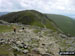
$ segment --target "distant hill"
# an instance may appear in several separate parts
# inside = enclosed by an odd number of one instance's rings
[[[0,12],[0,16],[7,14],[9,12]]]
[[[54,22],[55,22],[56,25],[64,32],[70,34],[75,35],[75,28],[74,30],[75,26],[75,21],[71,18],[66,16],[60,15],[51,14],[47,14],[47,17]]]
[[[2,20],[6,21],[10,23],[21,23],[27,25],[38,26],[47,28],[52,29],[55,31],[57,30],[57,28],[64,32],[66,34],[70,34],[75,36],[75,28],[74,24],[75,24],[74,20],[66,16],[59,15],[51,14],[44,14],[34,10],[24,10],[26,11],[22,11],[9,13],[5,15],[0,17],[0,20]]]

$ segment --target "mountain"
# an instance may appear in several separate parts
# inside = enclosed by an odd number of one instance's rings
[[[22,11],[9,13],[5,15],[0,17],[0,20],[2,20],[6,21],[10,23],[21,23],[27,25],[38,26],[51,29],[55,31],[57,31],[59,29],[64,33],[66,34],[75,36],[75,28],[74,30],[75,26],[74,27],[75,21],[74,23],[73,19],[69,18],[70,17],[60,15],[50,14],[44,14],[34,10],[24,10],[26,11]]]
[[[68,34],[66,33],[73,35],[75,35],[75,28],[74,30],[75,26],[75,21],[71,18],[66,16],[53,14],[47,14],[48,19],[52,20],[57,26],[58,27],[65,33]]]
[[[7,14],[9,12],[0,12],[0,16]]]
[[[23,11],[17,12],[9,13],[6,15],[0,17],[0,19],[6,21],[10,23],[21,23],[27,25],[38,26],[48,28],[55,30],[57,29],[52,25],[52,22],[45,18],[47,17],[43,16],[45,15],[37,11],[31,10],[25,10],[27,11]]]
[[[74,23],[75,25],[75,21],[70,18],[66,16],[51,14],[47,14],[41,13],[37,11],[31,10],[25,10],[27,11],[22,11],[9,13],[0,17],[0,56],[62,56],[63,52],[62,54],[62,51],[75,51],[75,37],[70,36],[66,35],[64,35],[70,33],[72,35],[71,33],[73,33],[72,31],[75,27],[71,29],[71,26],[72,28]],[[15,33],[13,28],[13,27],[15,27]],[[67,29],[65,28],[69,28],[68,31],[67,33]],[[74,56],[75,56],[73,53],[69,53],[72,54]]]

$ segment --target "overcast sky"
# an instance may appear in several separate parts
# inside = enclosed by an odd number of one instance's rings
[[[37,10],[44,13],[48,13],[59,14],[67,15],[73,17],[75,17],[75,0],[0,0],[0,12],[4,12],[13,11],[28,10],[32,9]]]

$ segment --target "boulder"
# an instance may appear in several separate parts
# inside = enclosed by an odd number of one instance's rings
[[[29,51],[27,50],[23,50],[24,55],[25,54],[29,53]]]
[[[48,53],[44,53],[46,54],[42,54],[42,56],[52,56]]]

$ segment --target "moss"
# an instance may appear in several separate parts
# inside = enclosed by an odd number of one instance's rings
[[[58,30],[53,26],[51,21],[46,20],[47,22],[46,23],[46,27],[49,29],[51,29],[55,31]]]
[[[5,32],[12,31],[12,26],[2,25],[0,25],[0,32]]]
[[[14,54],[18,55],[16,54],[22,55],[23,53],[19,51],[18,51],[15,49],[13,49],[13,54]]]
[[[48,34],[49,34],[46,30],[43,34],[46,36]]]
[[[10,55],[8,54],[12,53],[12,50],[8,50],[11,48],[10,45],[2,45],[4,46],[0,46],[0,54],[6,55]]]
[[[18,26],[13,24],[13,25],[0,25],[0,33],[3,32],[8,32],[13,31],[13,26],[15,26],[17,29],[21,27]]]
[[[43,28],[43,25],[39,22],[33,22],[32,25],[34,26],[38,26]]]
[[[42,30],[36,29],[32,31],[35,33],[37,33],[41,31]]]

